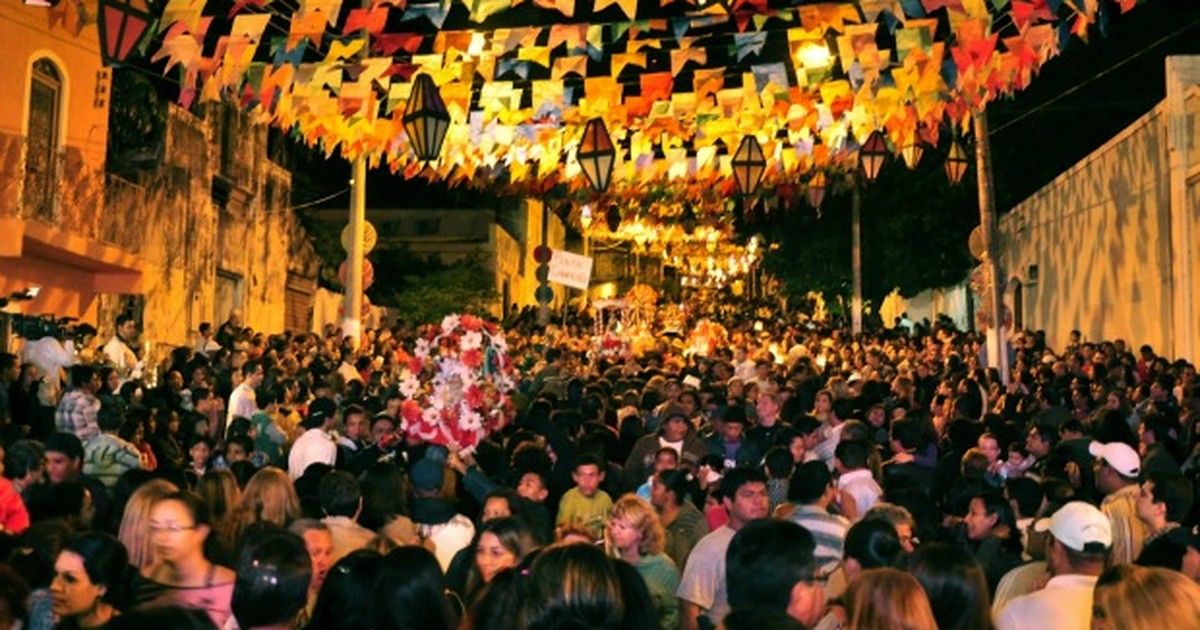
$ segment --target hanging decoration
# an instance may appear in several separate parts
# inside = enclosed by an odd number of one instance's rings
[[[763,0],[695,4],[665,17],[642,15],[633,0],[598,1],[587,15],[571,0],[535,0],[532,22],[492,21],[521,0],[383,1],[352,8],[337,0],[302,0],[294,4],[165,0],[150,58],[179,77],[181,105],[228,100],[332,153],[367,159],[409,177],[539,195],[561,186],[571,195],[590,193],[593,186],[616,198],[668,194],[691,201],[735,193],[735,169],[730,151],[753,130],[764,160],[759,190],[768,195],[817,170],[833,173],[857,168],[859,148],[875,142],[915,152],[914,135],[934,147],[940,129],[962,127],[974,108],[1026,88],[1043,65],[1108,17],[1110,3],[977,0],[837,0],[778,8]],[[587,126],[608,136],[611,147],[588,142]],[[429,107],[427,97],[441,97],[445,112]],[[463,3],[470,24],[456,18]],[[1130,10],[1138,1],[1123,0],[1120,10]]]

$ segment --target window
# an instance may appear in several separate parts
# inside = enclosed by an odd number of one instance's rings
[[[58,151],[62,93],[62,80],[61,75],[54,63],[44,58],[36,61],[32,68],[26,152],[24,194],[25,204],[34,217],[52,221],[55,217],[59,170]]]

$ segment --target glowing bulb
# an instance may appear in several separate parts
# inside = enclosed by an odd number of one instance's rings
[[[827,46],[822,43],[810,42],[802,44],[797,54],[799,60],[802,66],[806,68],[824,68],[832,65],[832,56]]]
[[[486,40],[484,34],[476,31],[472,36],[470,43],[468,47],[467,54],[472,57],[478,57],[482,55]]]

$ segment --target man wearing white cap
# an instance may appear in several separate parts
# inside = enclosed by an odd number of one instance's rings
[[[1021,630],[1031,628],[1050,628],[1054,630],[1090,630],[1094,588],[1099,575],[1103,572],[1108,552],[1113,542],[1111,525],[1108,518],[1097,508],[1087,503],[1076,501],[1068,503],[1054,513],[1053,518],[1040,520],[1035,526],[1036,531],[1050,531],[1046,546],[1048,568],[1053,576],[1042,590],[1014,598],[996,617],[997,630]]]
[[[1112,521],[1113,547],[1110,560],[1112,564],[1132,564],[1141,552],[1148,530],[1146,524],[1137,517],[1137,502],[1140,489],[1138,479],[1142,467],[1138,453],[1129,445],[1118,442],[1107,443],[1091,442],[1089,452],[1094,458],[1096,488],[1105,495],[1099,509]]]

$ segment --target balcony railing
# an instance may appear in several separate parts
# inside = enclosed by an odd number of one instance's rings
[[[66,154],[60,151],[49,151],[42,140],[31,140],[28,136],[24,141],[24,182],[22,200],[22,216],[33,218],[57,225],[62,201],[62,177]]]

